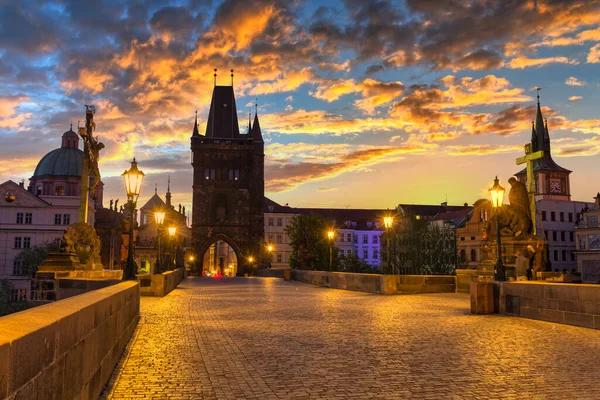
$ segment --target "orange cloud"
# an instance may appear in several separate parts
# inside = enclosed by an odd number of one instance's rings
[[[591,47],[586,59],[587,63],[600,63],[600,43],[592,47]]]
[[[574,86],[581,87],[586,86],[587,82],[578,80],[578,79],[574,77],[570,77],[566,79],[565,84],[569,86]]]
[[[458,146],[447,146],[447,154],[453,156],[458,156],[473,155],[477,156],[493,154],[510,153],[518,152],[519,151],[523,151],[523,146],[519,145],[511,145],[507,146],[497,145],[473,145]]]
[[[584,98],[581,96],[572,96],[567,99],[571,102],[576,102]]]
[[[19,128],[23,122],[30,118],[32,114],[30,113],[18,113],[17,107],[23,102],[29,100],[29,98],[25,96],[0,96],[0,128],[7,128],[12,129]]]
[[[315,97],[319,99],[324,100],[328,102],[332,102],[338,100],[341,96],[352,93],[354,93],[359,90],[354,80],[355,79],[350,79],[329,85],[327,84],[320,85],[315,92],[311,92],[310,94]]]
[[[306,161],[302,159],[296,162],[281,162],[269,163],[266,169],[266,181],[265,188],[267,192],[275,193],[290,190],[300,185],[311,181],[329,179],[340,175],[346,172],[359,171],[365,168],[379,163],[396,161],[409,154],[423,153],[429,148],[435,148],[437,145],[417,144],[406,144],[401,146],[376,147],[372,146],[351,146],[347,145],[335,146],[329,150],[324,150],[330,154],[327,162],[310,159]],[[279,146],[279,151],[293,152],[296,144]],[[329,147],[322,145],[314,145],[301,143],[302,152],[311,147],[318,148]]]
[[[530,67],[539,67],[544,66],[551,63],[557,63],[575,65],[579,63],[577,60],[572,60],[565,57],[552,57],[532,59],[525,56],[519,56],[512,59],[506,64],[508,68],[515,69],[522,69]]]
[[[113,78],[110,74],[99,71],[86,68],[84,68],[79,71],[79,77],[77,81],[66,81],[60,84],[67,89],[67,94],[78,88],[82,88],[88,90],[94,94],[99,93],[103,91],[106,83]]]

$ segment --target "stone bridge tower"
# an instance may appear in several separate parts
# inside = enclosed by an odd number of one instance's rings
[[[240,134],[233,86],[215,86],[212,98],[205,134],[201,135],[198,130],[197,116],[191,140],[193,179],[192,243],[198,261],[195,266],[195,272],[201,273],[204,255],[211,245],[220,240],[225,242],[234,250],[237,261],[237,274],[243,273],[252,266],[248,259],[252,256],[255,265],[260,256],[264,233],[264,145],[257,113],[247,133]]]

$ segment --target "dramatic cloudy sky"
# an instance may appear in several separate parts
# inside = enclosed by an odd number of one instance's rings
[[[72,120],[84,119],[84,104],[96,104],[97,134],[106,145],[101,162],[106,198],[125,198],[119,174],[128,167],[127,160],[135,155],[147,176],[141,200],[151,195],[157,182],[161,193],[166,189],[167,175],[171,175],[175,203],[191,204],[191,174],[189,143],[196,108],[203,132],[213,84],[213,67],[219,70],[218,84],[230,84],[229,69],[235,69],[235,86],[241,129],[245,129],[249,109],[257,97],[266,148],[266,192],[273,200],[298,206],[392,207],[399,203],[471,203],[483,196],[496,173],[504,183],[517,169],[514,161],[528,140],[535,111],[535,87],[540,86],[544,115],[548,117],[554,157],[560,165],[572,170],[572,198],[589,200],[599,190],[600,116],[600,4],[596,1],[542,0],[462,0],[346,1],[180,0],[169,1],[139,0],[22,0],[0,3],[0,180],[29,178],[42,155],[60,145],[60,137]]]

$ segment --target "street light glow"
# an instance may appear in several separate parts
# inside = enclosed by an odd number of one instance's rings
[[[270,245],[267,246],[267,250],[270,252],[272,252],[274,249],[273,245],[268,244]]]
[[[251,264],[254,260],[254,259],[251,255],[249,258],[248,256],[248,260]]]
[[[125,171],[122,175],[125,181],[127,194],[129,198],[133,198],[139,196],[140,191],[145,174],[137,168],[137,162],[134,157],[130,169]]]
[[[171,237],[175,236],[177,228],[175,227],[169,227],[168,230],[168,232]]]
[[[493,208],[500,208],[502,207],[505,190],[499,183],[499,182],[497,175],[494,181],[494,184],[489,190],[491,197],[492,204]]]
[[[333,240],[335,234],[334,231],[331,230],[327,232],[327,235],[329,240]]]
[[[165,217],[166,213],[161,211],[157,211],[154,213],[156,224],[158,225],[162,225],[164,222]]]
[[[384,219],[384,226],[386,229],[390,229],[392,227],[393,223],[393,216],[386,216],[382,219]]]

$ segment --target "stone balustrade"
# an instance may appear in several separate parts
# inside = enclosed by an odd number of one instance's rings
[[[128,281],[6,316],[0,318],[0,398],[29,399],[96,399],[109,379],[139,320],[139,287],[136,281]]]
[[[160,274],[148,275],[137,275],[140,282],[140,292],[142,296],[153,296],[162,297],[166,295],[176,288],[179,283],[185,278],[185,271],[182,267],[178,269],[164,272]]]
[[[301,270],[297,269],[293,271],[293,279],[302,282],[327,287],[371,293],[389,294],[412,293],[454,293],[456,286],[455,276],[431,275],[389,275],[354,273]]]
[[[591,328],[600,329],[600,285],[584,284],[546,283],[538,281],[520,281],[518,282],[502,282],[500,293],[500,312],[505,314],[521,316],[527,318]]]

